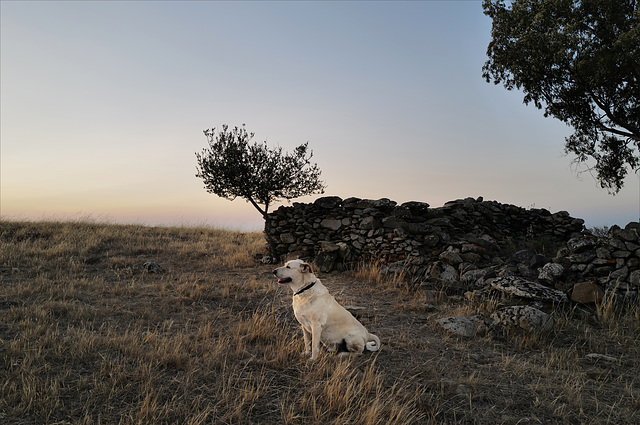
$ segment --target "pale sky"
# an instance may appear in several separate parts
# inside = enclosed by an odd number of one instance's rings
[[[452,199],[483,196],[485,200],[567,212],[586,221],[586,226],[621,225],[638,220],[640,180],[632,173],[619,195],[609,196],[587,172],[579,177],[562,148],[572,129],[522,101],[521,93],[486,83],[481,75],[492,26],[479,1],[351,1],[243,1],[1,1],[1,112],[0,215],[10,219],[79,219],[155,225],[208,225],[245,230],[259,230],[264,223],[258,212],[244,200],[229,201],[207,193],[196,176],[196,154],[206,146],[204,128],[245,125],[257,138],[289,151],[308,140],[327,187],[324,196],[423,201],[437,207]],[[320,194],[295,200],[310,203]]]

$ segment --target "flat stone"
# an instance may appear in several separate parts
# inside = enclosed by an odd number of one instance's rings
[[[282,243],[287,244],[292,244],[296,242],[296,237],[291,233],[283,233],[280,235],[280,239]]]
[[[561,264],[557,263],[546,263],[542,268],[537,278],[546,282],[551,283],[555,282],[557,279],[561,277],[564,272],[564,268]]]
[[[579,303],[586,304],[598,302],[602,300],[604,293],[602,289],[597,285],[591,282],[586,281],[584,282],[576,283],[573,287],[571,294],[571,300]]]
[[[618,361],[615,357],[607,355],[596,353],[591,353],[584,356],[587,358],[593,360],[601,360],[612,363],[616,363]]]
[[[590,249],[595,246],[595,240],[590,238],[589,239],[583,238],[571,238],[567,243],[567,247],[574,253],[578,253],[583,252]]]
[[[329,209],[337,207],[342,203],[342,198],[341,198],[337,196],[326,196],[328,197],[323,197],[319,198],[314,201],[314,205],[318,206],[322,208],[326,208]]]
[[[325,219],[320,222],[321,227],[326,228],[332,230],[337,230],[341,227],[342,223],[341,220],[331,219]]]
[[[484,319],[479,315],[476,316],[441,318],[436,321],[442,328],[453,334],[464,337],[471,337],[476,335],[476,334],[485,330],[485,326]]]
[[[458,281],[458,273],[454,267],[442,261],[436,261],[428,268],[427,272],[427,276],[435,279],[439,281],[452,283]]]
[[[526,305],[512,306],[502,308],[492,313],[490,317],[491,325],[503,327],[507,329],[521,329],[530,332],[545,332],[549,331],[553,328],[554,322],[552,316],[532,306]]]
[[[514,276],[507,277],[500,277],[492,280],[490,286],[495,289],[511,295],[534,300],[556,302],[566,302],[567,300],[566,296],[563,292],[526,279]]]

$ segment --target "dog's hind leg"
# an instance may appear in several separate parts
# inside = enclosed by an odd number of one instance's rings
[[[349,335],[346,336],[344,341],[349,354],[362,354],[364,350],[365,346],[365,342],[362,337],[359,336]],[[346,354],[348,353],[343,353]]]

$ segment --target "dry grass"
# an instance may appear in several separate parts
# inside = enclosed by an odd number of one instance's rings
[[[24,223],[0,221],[0,424],[322,424],[631,424],[640,422],[640,324],[639,305],[621,311],[606,303],[599,308],[599,321],[580,320],[570,311],[555,311],[556,327],[552,334],[528,339],[521,337],[459,339],[446,335],[435,326],[435,319],[456,312],[470,313],[495,308],[444,297],[432,300],[423,293],[409,293],[399,276],[381,277],[379,265],[364,266],[353,272],[320,276],[341,303],[367,307],[373,314],[360,320],[383,340],[383,350],[350,359],[324,353],[313,365],[301,356],[303,339],[291,310],[289,289],[275,285],[270,268],[254,261],[264,244],[261,234],[187,228],[156,228],[88,223]],[[141,265],[148,261],[158,262],[166,271],[161,274],[148,273]],[[607,355],[615,361],[586,357],[591,353]],[[436,311],[424,308],[427,302],[436,304]]]

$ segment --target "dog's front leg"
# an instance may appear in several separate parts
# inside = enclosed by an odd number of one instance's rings
[[[311,333],[307,331],[307,329],[303,326],[302,326],[304,341],[305,350],[302,355],[308,356],[312,354],[311,346],[312,342],[312,337]]]
[[[322,330],[322,326],[319,324],[312,324],[312,354],[310,359],[311,361],[315,360],[318,356],[320,347],[320,343]]]

